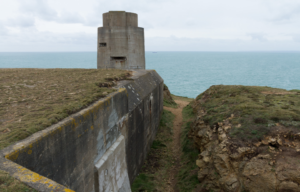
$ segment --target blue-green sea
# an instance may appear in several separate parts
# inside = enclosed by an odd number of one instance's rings
[[[173,94],[193,98],[207,89],[212,85],[250,85],[267,86],[286,89],[300,89],[300,52],[146,52],[146,69],[155,69],[161,76]],[[67,52],[55,53],[0,53],[0,68],[96,68],[97,57],[96,52],[79,52],[65,53]]]

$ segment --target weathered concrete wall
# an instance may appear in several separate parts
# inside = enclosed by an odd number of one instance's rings
[[[7,171],[12,175],[24,182],[30,186],[41,191],[64,191],[69,190],[64,187],[77,191],[97,192],[103,189],[113,189],[113,191],[128,189],[129,182],[132,182],[140,169],[156,133],[158,127],[163,105],[163,81],[159,75],[154,71],[145,71],[143,70],[134,72],[133,80],[120,82],[118,86],[118,91],[105,98],[98,101],[89,107],[67,118],[61,122],[35,134],[30,137],[11,146],[1,151],[0,164],[0,169]],[[103,170],[110,170],[108,176],[113,177],[114,180],[110,179],[111,182],[106,182]],[[104,163],[104,159],[111,159],[115,157],[115,161],[108,163]]]
[[[4,150],[3,152],[6,158],[15,162],[32,171],[44,176],[76,191],[93,191],[94,175],[94,166],[106,151],[116,140],[120,136],[122,129],[122,125],[126,126],[127,116],[128,109],[127,94],[125,89],[121,89],[120,91],[103,100],[99,101],[90,107],[45,130],[41,131],[25,140]]]
[[[128,102],[129,114],[128,125],[129,128],[126,140],[126,151],[127,155],[128,171],[131,183],[132,183],[135,177],[138,173],[146,157],[147,153],[144,151],[148,151],[156,134],[160,119],[160,114],[163,109],[163,79],[154,71],[147,72],[143,70],[137,72],[136,71],[137,75],[133,77],[134,81],[124,81],[118,86],[121,88],[126,88],[128,95]]]
[[[97,68],[107,68],[130,69],[145,69],[145,59],[144,36],[144,29],[138,27],[138,21],[137,14],[133,13],[129,13],[124,11],[112,11],[103,14],[103,27],[98,27],[98,37],[97,60]]]
[[[106,152],[95,166],[96,169],[95,174],[96,174],[95,181],[95,186],[99,186],[96,191],[106,192],[117,191],[131,191],[129,178],[127,168],[125,148],[125,139],[122,134],[118,139],[108,151]]]
[[[138,18],[137,14],[123,11],[111,11],[107,13],[104,13],[103,16],[103,27],[109,27],[113,26],[118,27],[125,27],[129,26],[134,27],[138,27]]]

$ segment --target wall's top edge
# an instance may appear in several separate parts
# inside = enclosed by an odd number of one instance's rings
[[[126,88],[129,95],[128,100],[128,105],[129,111],[132,111],[146,96],[150,94],[155,87],[160,84],[163,83],[163,80],[155,70],[149,70],[139,69],[133,71],[133,76],[131,77],[134,81],[127,80],[119,82],[117,86],[117,88]]]
[[[113,30],[114,29],[115,30],[123,31],[124,32],[130,30],[137,30],[139,32],[144,32],[144,28],[142,27],[138,27],[128,26],[124,27],[118,26],[114,26]],[[112,28],[111,27],[103,26],[101,27],[96,28],[98,29],[98,33],[100,29],[101,30],[106,30],[107,33],[109,30],[112,30]]]
[[[115,13],[125,13],[127,11],[110,11],[108,12]]]
[[[9,160],[8,160],[1,156],[0,159],[0,169],[5,171],[9,173],[9,174],[22,182],[27,184],[28,185],[37,190],[45,192],[54,192],[52,191],[59,192],[76,192],[60,184],[54,181],[40,175],[21,166]]]
[[[42,176],[22,166],[11,161],[17,159],[21,151],[26,151],[30,154],[33,146],[37,145],[42,140],[47,137],[52,136],[63,131],[66,127],[70,125],[75,128],[79,122],[76,122],[77,117],[81,117],[84,119],[92,113],[105,105],[109,105],[111,98],[118,94],[124,92],[126,95],[127,93],[126,89],[120,88],[115,92],[110,94],[106,97],[99,100],[95,102],[86,108],[64,119],[58,123],[51,126],[34,134],[23,140],[17,142],[11,145],[0,151],[0,169],[8,172],[12,176],[24,183],[35,189],[46,192],[56,191],[57,192],[71,192],[73,191],[56,182],[52,180]]]
[[[0,151],[0,156],[5,156],[5,158],[9,158],[12,156],[16,155],[17,152],[37,142],[45,137],[46,137],[58,131],[62,131],[62,128],[66,126],[67,125],[72,124],[76,127],[77,122],[75,122],[75,118],[79,116],[83,116],[84,118],[96,109],[103,105],[104,104],[112,98],[112,97],[120,92],[126,92],[126,89],[122,88],[121,88],[117,91],[110,94],[106,97],[99,100],[95,102],[86,108],[76,113],[49,127],[34,134],[23,140],[16,142],[16,143],[9,146]]]
[[[138,27],[138,15],[135,13],[128,12],[122,11],[110,11],[106,13],[103,13],[103,26],[106,27],[111,27],[118,26],[125,27],[127,26]]]

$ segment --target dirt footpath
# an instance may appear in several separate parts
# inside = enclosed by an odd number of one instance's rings
[[[182,109],[190,102],[179,100],[175,100],[175,101],[178,105],[178,107],[176,108],[165,107],[163,108],[171,112],[175,115],[175,118],[173,124],[173,142],[172,146],[173,146],[172,150],[173,156],[175,160],[175,166],[172,167],[170,173],[171,171],[170,177],[168,183],[170,184],[170,188],[169,191],[172,192],[178,192],[180,191],[176,188],[177,180],[176,176],[180,168],[181,147],[180,136],[183,123],[182,114]]]

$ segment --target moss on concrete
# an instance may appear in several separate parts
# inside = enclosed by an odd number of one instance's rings
[[[0,191],[3,192],[37,192],[37,191],[27,186],[23,183],[14,178],[7,173],[7,172],[0,170]]]
[[[23,139],[53,124],[86,107],[95,101],[115,91],[112,87],[118,80],[125,79],[130,75],[129,71],[111,69],[109,70],[87,69],[0,69],[0,150],[15,142]]]

